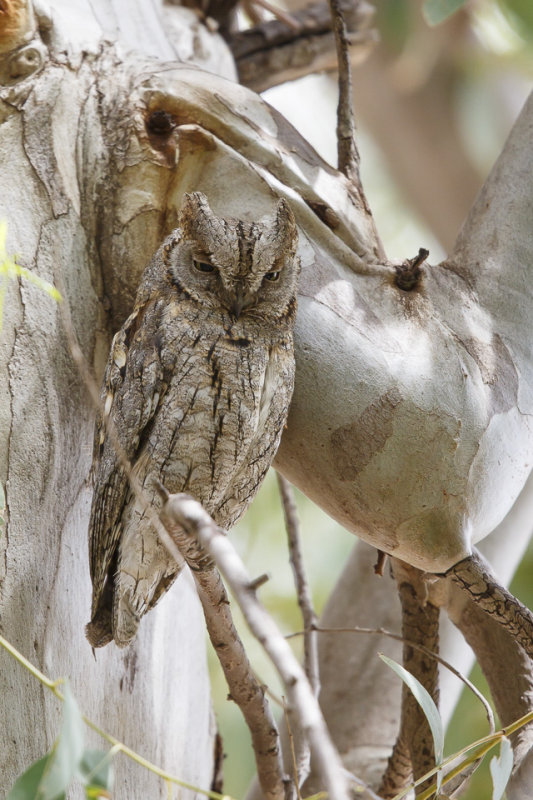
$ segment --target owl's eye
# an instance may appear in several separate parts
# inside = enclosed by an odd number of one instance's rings
[[[265,274],[264,278],[269,281],[271,282],[275,282],[279,279],[280,275],[280,271],[273,271]]]
[[[205,273],[210,273],[215,272],[216,268],[209,262],[201,261],[193,259],[193,263],[195,268],[199,271]]]

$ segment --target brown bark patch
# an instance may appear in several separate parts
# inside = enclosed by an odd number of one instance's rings
[[[518,375],[511,354],[498,334],[494,334],[491,343],[487,344],[477,339],[462,340],[463,345],[469,354],[475,361],[480,371],[482,380],[489,390],[490,394],[490,407],[493,414],[505,412],[516,406],[518,394]]]
[[[337,428],[331,435],[330,439],[334,454],[333,464],[338,477],[342,480],[347,481],[354,480],[357,476],[370,462],[375,455],[383,449],[387,441],[393,432],[393,417],[395,410],[401,399],[400,393],[395,389],[391,389],[369,405],[353,423]]]

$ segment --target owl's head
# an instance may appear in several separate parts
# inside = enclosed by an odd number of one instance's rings
[[[272,217],[262,222],[247,222],[235,219],[218,217],[211,209],[204,194],[197,192],[184,195],[178,222],[180,233],[179,243],[170,254],[169,268],[173,282],[195,300],[208,308],[223,309],[234,319],[249,317],[276,320],[287,314],[294,306],[300,265],[297,253],[298,233],[293,214],[285,200],[280,200]]]

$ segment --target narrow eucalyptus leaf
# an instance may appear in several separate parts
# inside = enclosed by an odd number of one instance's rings
[[[425,0],[423,7],[424,16],[428,24],[432,26],[440,24],[462,7],[467,0]]]
[[[428,721],[434,741],[436,761],[438,765],[442,760],[444,745],[444,731],[442,721],[438,710],[433,700],[427,691],[415,677],[403,667],[395,661],[380,653],[380,658],[404,681],[421,707]]]
[[[509,739],[503,736],[500,746],[500,755],[492,758],[490,762],[490,768],[493,784],[492,800],[501,800],[504,794],[513,766],[513,751]]]

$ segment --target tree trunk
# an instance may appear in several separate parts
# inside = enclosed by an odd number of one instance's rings
[[[83,632],[91,611],[87,542],[94,412],[86,387],[70,355],[62,323],[61,306],[40,288],[23,279],[9,281],[3,307],[0,392],[0,477],[6,500],[5,524],[0,541],[1,634],[50,678],[68,677],[82,710],[97,724],[147,758],[191,784],[209,788],[213,779],[215,731],[205,658],[203,618],[190,576],[182,576],[166,603],[147,619],[134,644],[125,651],[110,646],[93,654]],[[2,168],[0,218],[8,222],[7,251],[32,272],[62,288],[85,359],[100,381],[114,325],[107,310],[112,305],[118,316],[128,306],[111,301],[115,285],[104,285],[109,251],[131,296],[137,287],[130,266],[140,270],[160,241],[164,209],[153,207],[148,194],[159,166],[133,184],[127,182],[133,164],[143,171],[140,156],[127,148],[134,119],[122,103],[130,88],[117,51],[101,41],[106,33],[122,31],[125,43],[174,59],[177,53],[162,27],[155,4],[142,2],[121,10],[119,4],[79,2],[53,5],[52,19],[35,18],[28,7],[26,17],[0,19],[3,25],[0,147]],[[1,648],[0,659],[0,753],[0,794],[4,797],[16,777],[49,749],[58,733],[60,703]],[[203,49],[216,69],[233,63],[220,37],[210,36],[191,11],[175,10],[182,16],[180,45],[186,56]],[[162,780],[121,758],[115,760],[119,797],[167,797]],[[106,743],[92,734],[92,746],[104,748]],[[134,237],[146,238],[140,253]]]

